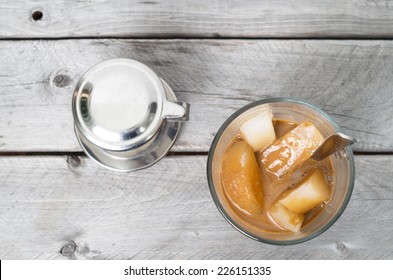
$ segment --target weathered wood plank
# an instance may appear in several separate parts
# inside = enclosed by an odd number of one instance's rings
[[[314,1],[302,0],[278,1],[264,0],[243,1],[229,0],[225,1],[215,0],[154,1],[104,0],[87,2],[78,0],[68,1],[63,0],[47,1],[0,0],[0,38],[27,38],[92,37],[116,36],[121,37],[205,37],[349,37],[362,37],[372,38],[393,36],[393,5],[392,1],[378,0],[374,1],[362,0],[355,1],[347,0],[336,0]],[[42,18],[37,13],[32,16],[35,11],[42,12]]]
[[[393,190],[389,184],[393,179],[393,156],[356,156],[357,176],[353,196],[343,215],[333,227],[317,238],[302,244],[284,247],[262,244],[247,238],[231,227],[218,212],[209,193],[205,172],[206,158],[201,156],[191,157],[177,156],[167,157],[151,168],[133,173],[121,173],[108,171],[100,168],[86,158],[70,158],[59,156],[43,157],[0,157],[0,259],[62,259],[61,248],[69,242],[75,242],[77,249],[69,258],[86,259],[298,259],[393,259],[393,207]]]
[[[279,40],[110,40],[63,40],[59,41],[0,41],[0,53],[4,54],[0,66],[0,151],[81,151],[74,134],[70,102],[73,88],[80,76],[92,65],[106,59],[118,57],[127,57],[139,60],[153,68],[175,91],[179,99],[191,103],[190,121],[185,123],[173,151],[207,151],[215,133],[226,118],[237,109],[252,101],[268,97],[291,97],[306,100],[324,109],[350,134],[360,139],[361,143],[354,148],[359,151],[393,152],[393,78],[393,43],[389,41],[367,41]]]

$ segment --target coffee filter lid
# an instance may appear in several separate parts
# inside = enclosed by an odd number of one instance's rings
[[[146,65],[131,59],[112,59],[98,64],[93,67],[81,78],[74,91],[72,107],[76,126],[91,142],[105,149],[114,150],[124,150],[139,146],[146,142],[156,133],[164,118],[162,114],[165,95],[165,90],[159,77]]]

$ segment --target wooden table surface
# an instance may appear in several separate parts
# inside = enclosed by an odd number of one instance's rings
[[[0,0],[0,259],[393,259],[393,41],[393,1],[366,0],[284,1],[187,0],[181,1],[97,1],[63,0],[44,1]],[[362,141],[355,147],[356,179],[353,195],[343,215],[327,232],[306,243],[290,246],[273,246],[254,241],[244,236],[229,225],[216,209],[209,192],[206,177],[206,158],[211,141],[223,121],[233,112],[247,103],[268,97],[290,97],[303,99],[320,107],[332,116],[347,133]],[[71,107],[72,90],[82,74],[95,63],[115,57],[133,58],[150,66],[172,87],[179,99],[191,103],[190,121],[184,124],[177,140],[169,155],[152,167],[138,172],[124,173],[109,171],[97,166],[83,154],[74,134]]]

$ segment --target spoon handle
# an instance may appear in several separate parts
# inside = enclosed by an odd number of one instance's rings
[[[323,159],[337,151],[342,149],[349,145],[351,145],[355,143],[359,143],[360,142],[356,139],[342,133],[336,133],[338,134],[333,134],[327,137],[321,144],[314,152],[311,158],[317,161],[319,161]]]

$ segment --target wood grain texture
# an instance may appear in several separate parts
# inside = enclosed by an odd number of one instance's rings
[[[70,241],[76,243],[76,251],[67,257],[75,259],[393,259],[393,207],[393,190],[388,182],[392,181],[393,156],[356,156],[357,177],[351,201],[341,218],[325,233],[306,243],[290,246],[274,246],[256,242],[244,236],[229,225],[216,209],[209,192],[205,172],[206,158],[201,156],[191,157],[177,156],[167,157],[151,168],[133,173],[116,173],[99,168],[85,157],[77,158],[57,156],[41,157],[0,157],[0,229],[0,259],[65,259],[60,253],[61,248]]]
[[[4,54],[0,66],[0,151],[6,152],[21,151],[80,151],[73,129],[73,121],[71,111],[71,98],[73,89],[79,78],[88,68],[102,60],[119,57],[133,58],[147,64],[173,88],[179,99],[191,103],[190,121],[184,124],[173,151],[186,151],[207,152],[215,134],[223,122],[236,110],[250,102],[268,97],[289,97],[303,99],[325,110],[344,128],[345,132],[359,139],[362,143],[355,146],[355,151],[393,152],[393,80],[391,76],[393,69],[393,43],[389,41],[261,40],[115,40],[7,41],[0,41],[0,53]]]
[[[255,0],[248,1],[230,0],[225,1],[215,0],[204,0],[196,1],[190,0],[174,1],[156,0],[152,1],[126,0],[119,0],[113,1],[107,0],[83,1],[79,0],[29,1],[18,0],[14,1],[0,0],[0,38],[50,38],[73,37],[157,37],[298,37],[359,37],[376,38],[380,37],[391,38],[393,34],[393,2],[384,0],[328,0],[322,1],[296,0],[267,0],[263,1]],[[40,20],[33,20],[32,15],[33,11],[41,11],[43,16]]]

